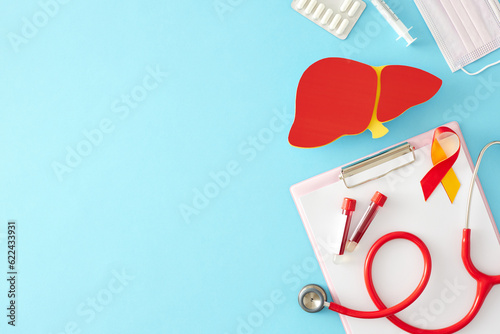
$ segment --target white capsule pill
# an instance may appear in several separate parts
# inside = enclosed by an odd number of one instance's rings
[[[351,17],[355,16],[356,12],[357,12],[361,5],[362,4],[358,1],[356,1],[352,6],[348,13],[349,17]]]
[[[305,13],[309,15],[310,14],[311,14],[317,3],[317,0],[311,0],[311,1],[307,7],[306,8]]]
[[[345,12],[347,9],[351,4],[353,0],[343,0],[345,1],[341,4],[340,9],[341,12]]]
[[[333,19],[329,26],[330,31],[331,30],[334,30],[337,26],[341,19],[341,15],[340,14],[336,14]]]
[[[325,14],[322,19],[321,22],[323,25],[327,24],[327,23],[331,17],[333,13],[333,10],[329,8],[325,13]]]
[[[337,30],[336,33],[339,35],[343,34],[349,23],[349,20],[348,19],[344,19]]]
[[[323,12],[325,8],[325,5],[322,3],[320,3],[316,9],[313,15],[313,17],[315,20],[319,19],[319,18]]]
[[[307,2],[309,0],[300,0],[298,1],[296,6],[298,10],[302,10]]]

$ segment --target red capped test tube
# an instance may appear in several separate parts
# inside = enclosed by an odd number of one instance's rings
[[[367,210],[361,219],[359,223],[355,229],[347,246],[347,251],[350,252],[354,251],[363,236],[373,220],[379,209],[379,208],[383,207],[388,197],[377,191],[372,198],[369,206]]]
[[[344,198],[342,205],[342,217],[340,222],[339,220],[339,226],[338,230],[336,234],[338,242],[334,244],[335,251],[334,249],[335,254],[342,255],[344,254],[345,249],[347,242],[350,225],[352,218],[352,216],[356,206],[356,200],[348,198]]]

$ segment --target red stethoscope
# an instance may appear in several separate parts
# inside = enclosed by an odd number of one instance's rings
[[[485,152],[491,145],[500,144],[500,141],[494,141],[485,146],[480,153],[478,158],[469,190],[466,219],[466,226],[463,231],[461,258],[467,271],[477,283],[477,288],[474,302],[470,310],[465,317],[453,325],[439,329],[423,329],[415,327],[398,318],[395,314],[405,309],[417,299],[425,289],[430,277],[432,264],[429,250],[422,240],[412,234],[405,232],[393,232],[385,235],[375,242],[369,251],[365,260],[364,273],[365,283],[370,297],[379,310],[375,311],[360,311],[351,309],[336,303],[326,301],[326,293],[322,288],[316,285],[308,285],[299,292],[299,305],[308,312],[318,312],[325,307],[341,314],[357,318],[372,319],[385,317],[398,327],[407,332],[417,334],[447,334],[454,333],[462,329],[470,323],[478,313],[489,292],[495,285],[500,284],[500,275],[493,276],[482,273],[473,264],[470,254],[470,240],[471,230],[469,226],[470,210],[472,194],[480,163]],[[421,251],[424,261],[424,268],[421,280],[412,294],[400,303],[388,308],[382,301],[377,293],[372,280],[372,267],[374,258],[379,249],[386,243],[395,239],[405,239],[414,243]]]

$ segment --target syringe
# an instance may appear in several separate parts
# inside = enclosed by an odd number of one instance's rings
[[[412,28],[411,26],[409,30],[396,15],[383,0],[371,0],[372,3],[396,32],[397,32],[399,36],[397,40],[402,37],[407,41],[407,46],[417,39],[416,38],[412,38],[408,31]]]

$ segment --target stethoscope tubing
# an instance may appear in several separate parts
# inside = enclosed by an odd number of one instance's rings
[[[489,276],[482,273],[476,269],[472,262],[470,255],[470,239],[471,229],[463,229],[462,250],[462,260],[466,269],[472,277],[476,280],[477,284],[475,300],[468,313],[458,322],[450,326],[439,329],[423,329],[410,325],[394,315],[387,317],[393,324],[407,332],[417,334],[448,334],[455,333],[468,325],[475,317],[478,313],[492,287],[500,282],[500,276]],[[385,308],[385,306],[374,290],[369,291],[370,296],[378,308]]]
[[[395,325],[405,331],[416,334],[449,334],[454,333],[462,329],[470,323],[478,313],[486,298],[493,286],[500,283],[500,276],[493,276],[487,275],[479,271],[474,265],[470,256],[470,240],[471,230],[467,228],[463,230],[462,249],[462,258],[465,268],[469,273],[477,282],[476,296],[473,304],[469,312],[459,321],[453,325],[439,329],[422,329],[411,325],[398,318],[395,314],[405,309],[415,301],[425,289],[430,277],[432,266],[430,253],[423,241],[411,233],[398,231],[390,233],[377,240],[369,251],[366,258],[364,271],[365,283],[368,293],[370,297],[379,310],[377,311],[361,311],[348,308],[336,303],[330,302],[328,308],[331,310],[347,316],[366,319],[373,319],[386,317]],[[411,295],[398,304],[388,308],[381,300],[375,288],[372,277],[372,266],[375,256],[380,248],[386,243],[395,239],[405,239],[410,241],[417,245],[423,256],[424,260],[424,268],[421,280]]]
[[[465,228],[469,228],[471,205],[472,199],[472,195],[477,176],[480,165],[483,157],[487,149],[494,145],[500,144],[500,141],[493,141],[489,143],[481,150],[481,151],[478,157],[474,170],[472,178],[469,189],[467,204],[466,221]]]
[[[331,310],[347,316],[366,319],[373,319],[387,317],[406,309],[410,305],[422,294],[430,278],[432,263],[430,253],[424,242],[416,236],[407,232],[397,231],[385,235],[376,241],[372,246],[367,255],[365,262],[364,271],[365,285],[370,295],[373,299],[372,295],[379,299],[374,286],[372,275],[373,260],[380,248],[388,242],[395,239],[405,239],[410,241],[417,245],[423,256],[424,260],[424,268],[421,280],[411,295],[401,302],[389,308],[385,306],[379,307],[379,311],[360,311],[348,308],[336,303],[330,303],[329,308]]]

